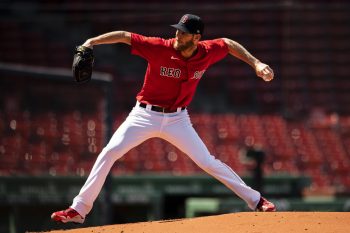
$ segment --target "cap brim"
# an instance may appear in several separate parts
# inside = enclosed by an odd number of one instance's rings
[[[183,25],[177,24],[173,24],[175,25],[170,25],[170,26],[175,28],[181,31],[188,33],[190,33]]]

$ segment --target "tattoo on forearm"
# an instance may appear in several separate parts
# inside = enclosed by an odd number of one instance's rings
[[[254,66],[254,65],[258,60],[250,53],[240,44],[230,39],[228,45],[230,54],[242,60],[252,66]]]

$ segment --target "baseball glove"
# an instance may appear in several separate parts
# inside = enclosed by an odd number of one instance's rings
[[[94,60],[93,50],[90,48],[83,46],[77,46],[75,49],[73,62],[72,67],[73,76],[78,83],[84,83],[90,81],[91,79]]]

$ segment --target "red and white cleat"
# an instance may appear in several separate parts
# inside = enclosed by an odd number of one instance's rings
[[[275,212],[276,210],[276,209],[275,205],[271,202],[267,200],[263,197],[261,197],[259,203],[257,204],[256,211],[263,212]]]
[[[59,211],[52,213],[51,218],[53,221],[65,223],[69,222],[78,223],[82,224],[83,223],[85,219],[75,210],[71,208],[67,208],[69,209]]]

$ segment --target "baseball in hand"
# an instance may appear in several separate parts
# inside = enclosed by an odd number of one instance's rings
[[[257,76],[261,77],[264,81],[271,81],[273,79],[274,75],[274,73],[272,69],[266,64],[262,63],[258,63],[256,66],[256,72]]]

